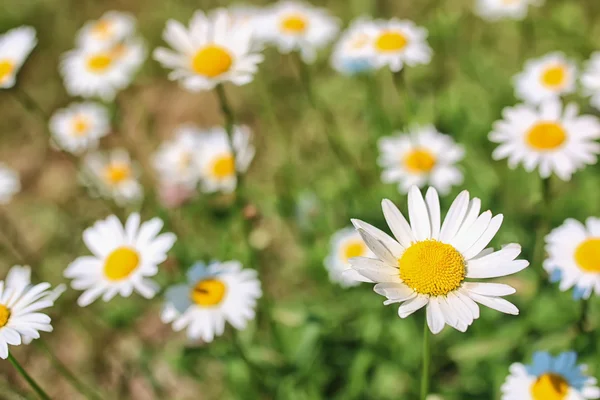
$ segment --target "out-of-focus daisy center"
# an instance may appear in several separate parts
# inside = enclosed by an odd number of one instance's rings
[[[96,73],[102,73],[106,71],[111,65],[113,61],[113,57],[108,53],[97,53],[87,58],[87,66],[90,71]]]
[[[404,163],[406,168],[411,171],[417,173],[425,173],[430,171],[435,166],[436,160],[435,156],[427,149],[418,148],[409,152],[404,158]]]
[[[180,170],[185,170],[191,167],[192,163],[192,155],[191,153],[187,151],[182,151],[184,152],[181,152],[179,157],[178,164]]]
[[[90,126],[88,119],[84,116],[80,116],[73,117],[72,125],[72,129],[73,135],[78,137],[85,136]]]
[[[104,273],[107,279],[114,281],[118,281],[127,278],[139,265],[140,258],[138,253],[133,249],[126,247],[120,247],[113,251],[107,258],[104,265]]]
[[[530,129],[526,135],[526,141],[531,147],[537,150],[553,150],[561,146],[565,141],[567,137],[567,134],[563,127],[559,124],[554,122],[539,122]]]
[[[214,306],[219,304],[224,298],[226,291],[226,287],[224,283],[217,279],[212,278],[210,279],[206,279],[199,282],[192,288],[190,295],[193,302],[201,306]]]
[[[216,157],[212,164],[211,171],[213,176],[218,179],[223,179],[232,176],[235,172],[235,162],[234,157],[230,154],[227,154],[217,157]]]
[[[502,0],[502,4],[506,5],[510,5],[517,4],[522,0]]]
[[[566,79],[567,74],[566,69],[563,65],[556,65],[545,69],[541,76],[541,80],[543,85],[547,87],[554,88],[559,87],[563,85]]]
[[[0,82],[5,80],[6,78],[12,74],[15,68],[15,63],[9,60],[0,60]]]
[[[308,24],[306,17],[300,14],[294,14],[286,16],[282,19],[281,24],[281,28],[284,32],[294,34],[300,34],[305,32],[307,28]]]
[[[404,34],[400,32],[394,31],[386,31],[379,35],[379,36],[376,40],[375,45],[376,49],[382,52],[394,52],[402,50],[408,43],[408,40]]]
[[[453,246],[431,239],[414,243],[406,250],[399,260],[400,277],[405,283],[409,287],[421,294],[436,296],[445,295],[453,291],[459,287],[465,278],[466,270],[464,257]]]
[[[569,390],[569,383],[561,376],[549,373],[551,374],[544,374],[539,377],[531,387],[531,393],[533,400],[562,400],[566,398]]]
[[[198,74],[211,78],[216,77],[229,71],[233,63],[233,59],[229,51],[221,46],[212,44],[198,50],[192,58],[192,70]]]
[[[364,34],[359,34],[351,40],[350,44],[350,48],[354,50],[362,49],[363,48],[368,44],[370,39],[368,35]]]
[[[104,39],[110,37],[112,34],[113,29],[113,25],[110,21],[104,20],[100,20],[93,26],[92,31],[92,33],[96,36]]]
[[[105,174],[106,181],[111,185],[116,185],[128,179],[131,175],[131,169],[129,165],[125,163],[113,162],[106,167]]]
[[[357,240],[353,240],[346,243],[345,244],[342,249],[342,255],[344,260],[347,261],[351,258],[363,256],[366,252],[367,248],[364,242]]]
[[[590,238],[581,243],[577,248],[575,252],[575,259],[580,268],[587,272],[600,273],[600,238]]]
[[[8,322],[9,318],[10,320],[11,313],[10,309],[5,306],[0,304],[0,328],[5,326]]]

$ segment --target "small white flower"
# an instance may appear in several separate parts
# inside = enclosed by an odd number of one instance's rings
[[[379,164],[384,170],[381,177],[384,183],[393,183],[398,182],[398,188],[401,193],[406,193],[414,185],[423,187],[428,184],[434,187],[442,194],[447,194],[452,186],[461,184],[463,180],[463,173],[454,165],[463,159],[465,151],[463,147],[455,143],[452,137],[438,132],[432,124],[425,126],[415,126],[407,134],[400,134],[390,137],[382,137],[378,142],[380,153]]]
[[[110,124],[108,112],[105,107],[99,104],[88,102],[83,103],[73,103],[66,108],[56,111],[52,116],[49,123],[49,128],[56,143],[61,149],[75,154],[79,154],[86,150],[94,149],[97,147],[99,139],[107,135],[110,131]]]
[[[233,153],[230,145],[226,131],[222,128],[214,128],[207,133],[201,136],[200,153],[202,180],[202,187],[203,191],[208,193],[217,191],[228,192],[233,192],[237,185],[237,178],[236,173],[245,173],[255,155],[255,147],[250,143],[251,135],[250,129],[245,126],[234,127],[233,138]]]
[[[543,4],[544,0],[477,0],[477,3],[475,11],[481,17],[489,21],[496,21],[502,19],[506,19],[521,20],[525,18],[527,14],[529,6],[539,6]]]
[[[19,176],[16,172],[11,169],[7,167],[2,163],[0,163],[0,205],[5,205],[9,203],[16,194],[20,192],[21,186]]]
[[[119,205],[135,202],[141,199],[143,195],[143,188],[138,180],[140,175],[139,168],[131,160],[127,151],[120,149],[116,149],[107,154],[99,152],[90,153],[85,156],[83,163],[82,182],[92,190],[92,194],[96,194],[102,197],[111,198]]]
[[[582,168],[587,164],[595,164],[597,160],[597,155],[600,151],[600,145],[594,140],[600,137],[600,122],[596,117],[589,115],[578,115],[578,107],[574,104],[570,104],[563,108],[562,103],[557,99],[550,99],[542,103],[539,108],[529,105],[522,104],[514,107],[508,107],[503,110],[503,120],[494,123],[493,131],[488,135],[491,142],[500,143],[491,156],[496,160],[507,158],[509,167],[515,169],[520,162],[529,173],[538,167],[541,178],[548,178],[553,171],[561,180],[570,180],[572,174],[577,170]]]
[[[262,9],[258,7],[247,5],[235,5],[227,8],[227,12],[229,13],[231,24],[241,26],[246,26],[252,28],[253,32],[260,23],[263,13]]]
[[[527,103],[538,105],[545,100],[555,98],[572,93],[576,90],[576,81],[577,69],[575,63],[567,59],[564,54],[558,52],[548,54],[540,58],[528,61],[523,72],[514,77],[516,97],[523,100]]]
[[[16,81],[16,76],[21,67],[37,43],[36,32],[34,28],[27,26],[23,26],[11,30],[0,36],[0,88],[9,88],[14,86]]]
[[[194,92],[213,89],[218,83],[227,82],[240,86],[251,82],[258,69],[257,65],[263,60],[263,56],[253,48],[252,37],[253,27],[249,25],[237,24],[232,23],[230,15],[224,10],[218,10],[209,18],[201,10],[193,14],[188,30],[179,22],[172,20],[168,21],[162,37],[175,51],[163,48],[157,48],[152,56],[165,67],[173,70],[169,75],[169,79],[179,81],[184,88]]]
[[[337,42],[331,57],[331,65],[337,71],[343,74],[351,75],[371,70],[373,67],[370,55],[371,47],[375,39],[375,31],[373,22],[365,18],[358,18],[343,33]]]
[[[600,110],[600,52],[596,52],[592,54],[590,59],[587,63],[584,71],[581,77],[581,82],[584,94],[591,97],[590,101],[592,106],[599,110]]]
[[[83,239],[85,244],[92,253],[92,256],[79,257],[70,264],[64,272],[64,276],[73,280],[71,284],[73,289],[85,291],[78,299],[78,304],[83,307],[88,305],[101,296],[104,301],[108,301],[118,294],[124,297],[129,297],[134,290],[146,298],[152,298],[158,290],[158,285],[148,278],[156,275],[158,271],[158,265],[166,260],[168,252],[175,242],[176,238],[174,234],[168,233],[159,234],[163,226],[163,221],[157,217],[140,224],[140,214],[134,213],[128,217],[124,227],[116,216],[112,215],[104,220],[97,221],[94,225],[83,232]]]
[[[108,11],[101,16],[98,20],[89,21],[82,27],[77,36],[77,41],[78,47],[99,46],[111,46],[117,44],[130,38],[134,35],[136,22],[134,17],[127,13],[116,11]]]
[[[290,1],[280,1],[264,11],[264,15],[257,30],[258,39],[272,45],[276,46],[281,53],[299,52],[303,61],[310,64],[316,60],[317,51],[332,42],[339,30],[339,21],[328,13],[326,9],[314,7],[304,2]]]
[[[229,322],[235,329],[244,330],[249,320],[254,319],[257,299],[262,296],[261,285],[255,270],[249,269],[242,269],[242,265],[237,261],[214,262],[207,266],[202,263],[196,263],[187,273],[188,284],[176,285],[168,289],[166,293],[166,303],[161,316],[164,323],[173,323],[174,331],[181,331],[187,327],[187,337],[193,340],[200,339],[206,342],[211,342],[215,336],[220,336],[224,333],[225,322]]]
[[[200,155],[201,143],[200,130],[194,126],[188,125],[184,125],[177,128],[174,139],[162,143],[153,158],[153,164],[161,182],[171,185],[180,185],[192,189],[196,187],[201,177],[201,153]]]
[[[351,227],[339,230],[332,236],[331,241],[330,252],[324,262],[325,266],[329,273],[330,281],[338,284],[343,287],[349,287],[356,286],[363,280],[357,272],[350,268],[349,258],[358,257],[372,257],[374,256],[355,229]]]

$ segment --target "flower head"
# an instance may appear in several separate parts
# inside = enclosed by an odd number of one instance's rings
[[[159,180],[170,185],[180,185],[193,189],[197,186],[201,176],[201,130],[191,125],[183,125],[178,127],[175,133],[175,138],[162,144],[157,151],[153,159],[153,165],[159,176]]]
[[[18,193],[21,189],[21,185],[20,183],[19,176],[16,172],[11,169],[7,167],[2,163],[0,163],[0,205],[4,205],[9,203],[12,199],[14,195]]]
[[[548,99],[558,98],[563,95],[569,94],[574,92],[576,88],[576,78],[577,70],[574,62],[570,61],[561,53],[551,53],[538,59],[528,61],[523,72],[515,76],[515,86],[516,96],[527,103],[534,104],[539,104]]]
[[[375,29],[373,29],[374,23],[366,18],[359,18],[353,22],[341,36],[337,42],[331,57],[331,64],[334,69],[343,74],[352,75],[372,70],[373,66],[371,61],[370,52],[371,46],[375,38],[374,35]]]
[[[364,278],[354,270],[350,268],[350,264],[349,260],[354,257],[372,257],[373,253],[369,249],[362,239],[359,233],[354,229],[350,227],[339,230],[332,236],[331,241],[330,252],[325,261],[325,266],[329,273],[330,281],[337,283],[343,287],[349,287],[358,285]]]
[[[582,85],[584,94],[590,97],[591,105],[600,111],[600,52],[596,52],[592,54],[590,59],[587,63],[581,77],[581,85]]]
[[[16,76],[21,67],[37,43],[36,32],[34,28],[27,26],[21,26],[21,27],[13,29],[0,36],[0,88],[9,88],[14,86],[16,81]]]
[[[477,0],[476,13],[484,19],[491,21],[495,21],[505,19],[521,20],[525,18],[527,14],[529,6],[539,6],[543,4],[544,0]]]
[[[101,16],[98,20],[88,21],[80,30],[77,36],[77,43],[79,47],[100,46],[100,47],[116,45],[130,38],[135,34],[136,22],[135,18],[131,15],[127,13],[116,11],[108,11]]]
[[[75,154],[79,154],[84,151],[96,148],[99,139],[107,135],[110,131],[110,124],[108,112],[104,106],[95,103],[88,102],[84,103],[76,103],[72,104],[66,108],[56,111],[50,120],[49,126],[53,139],[60,148]]]

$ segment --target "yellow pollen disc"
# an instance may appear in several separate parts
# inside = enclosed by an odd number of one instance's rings
[[[0,60],[0,82],[2,82],[10,76],[13,72],[15,68],[15,63],[9,60]]]
[[[506,5],[510,5],[519,3],[522,0],[502,0],[502,3]]]
[[[377,39],[375,43],[375,47],[382,52],[394,52],[402,50],[408,43],[408,39],[401,32],[393,31],[388,31],[381,34]]]
[[[566,140],[567,134],[563,127],[559,124],[554,122],[539,122],[530,129],[526,135],[526,141],[533,149],[542,151],[549,150],[553,150],[559,148]]]
[[[226,285],[220,280],[210,278],[212,279],[206,279],[199,282],[193,287],[190,293],[190,296],[193,302],[198,305],[208,307],[218,305],[224,298],[226,291]]]
[[[85,136],[88,130],[90,125],[87,118],[83,116],[78,116],[73,119],[72,123],[73,135],[78,137]]]
[[[202,48],[196,52],[192,59],[192,70],[198,74],[211,78],[216,77],[229,71],[233,63],[233,58],[228,50],[218,45],[209,45]]]
[[[139,265],[139,254],[133,249],[126,247],[120,247],[113,251],[106,259],[104,267],[104,273],[106,278],[112,281],[118,281],[128,277]]]
[[[541,80],[544,85],[548,87],[553,88],[559,87],[563,85],[565,81],[567,73],[565,67],[561,65],[557,65],[548,68],[544,71],[541,77]]]
[[[353,240],[346,243],[342,249],[342,256],[345,261],[348,261],[350,258],[364,256],[367,249],[365,244],[361,241],[357,240]]]
[[[596,273],[600,273],[600,238],[590,238],[581,243],[577,248],[574,256],[577,263],[579,267],[583,270],[587,272]]]
[[[369,36],[364,34],[362,34],[352,39],[350,46],[352,49],[356,50],[364,48],[368,43],[369,41]]]
[[[111,163],[106,167],[105,174],[105,178],[107,182],[111,185],[116,185],[128,179],[131,175],[131,170],[129,164],[119,163]]]
[[[235,174],[235,161],[233,155],[227,154],[216,158],[212,165],[211,170],[213,176],[218,179],[223,179],[231,176]]]
[[[116,45],[111,49],[111,54],[112,58],[117,60],[121,58],[125,54],[127,50],[127,46],[121,43]]]
[[[11,314],[11,311],[5,306],[0,304],[0,328],[5,326],[10,318]]]
[[[564,400],[568,394],[569,388],[569,384],[561,375],[551,374],[544,374],[539,377],[531,387],[530,392],[533,400]]]
[[[92,33],[97,36],[101,38],[107,38],[111,35],[113,26],[111,22],[104,20],[100,20],[93,26],[92,31]]]
[[[417,148],[408,153],[405,157],[404,160],[405,167],[410,171],[416,173],[425,173],[430,172],[433,167],[435,166],[436,160],[435,156],[428,150],[421,148]]]
[[[113,59],[111,54],[107,53],[97,53],[87,59],[87,66],[90,71],[96,73],[102,73],[110,67],[112,63]]]
[[[300,34],[305,32],[307,28],[308,22],[304,16],[299,14],[294,14],[286,17],[282,19],[281,24],[281,29],[285,32],[293,34]]]
[[[466,271],[464,257],[453,246],[431,239],[414,243],[406,250],[399,260],[400,277],[405,283],[409,287],[421,294],[431,295],[436,296],[445,295],[459,287],[465,278]]]

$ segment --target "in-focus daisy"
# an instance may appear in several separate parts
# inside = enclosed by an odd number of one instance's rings
[[[206,342],[211,342],[215,336],[220,336],[224,333],[225,322],[229,322],[236,329],[243,330],[249,321],[254,319],[257,299],[262,296],[261,285],[255,270],[249,269],[242,269],[241,263],[237,261],[214,262],[206,266],[202,263],[196,263],[187,273],[187,283],[173,286],[166,291],[166,303],[161,316],[164,323],[172,323],[174,331],[181,331],[187,327],[187,336],[191,339],[200,339]]]
[[[350,267],[349,259],[356,257],[373,257],[373,254],[366,245],[356,230],[350,227],[339,230],[332,236],[331,241],[330,253],[325,260],[325,266],[329,273],[329,277],[332,282],[337,283],[343,287],[350,287],[358,285],[364,279],[352,269]]]
[[[179,81],[184,88],[191,91],[200,91],[213,89],[218,83],[229,82],[239,86],[251,82],[258,68],[257,66],[264,58],[253,47],[252,36],[253,28],[249,25],[232,23],[230,16],[225,10],[217,10],[211,17],[207,17],[203,12],[197,11],[191,19],[189,29],[185,28],[181,23],[173,20],[168,21],[162,37],[175,51],[163,48],[157,48],[154,52],[154,58],[165,67],[173,70],[169,75],[169,79]]]
[[[550,275],[551,281],[560,281],[559,288],[564,291],[574,288],[574,295],[575,299],[584,298],[589,298],[593,292],[600,296],[600,218],[591,217],[586,220],[585,225],[575,219],[568,219],[559,227],[552,230],[546,237],[546,250],[548,257],[544,262],[543,267]]]
[[[0,205],[4,205],[9,203],[12,199],[14,195],[18,193],[21,189],[20,179],[17,173],[11,169],[7,167],[2,163],[0,163]]]
[[[350,26],[341,36],[335,46],[331,59],[331,64],[334,69],[341,73],[351,75],[364,72],[373,69],[373,65],[371,63],[370,52],[372,44],[375,38],[373,26],[373,22],[364,18],[359,18],[353,22]]]
[[[387,199],[382,202],[383,213],[394,238],[371,225],[359,220],[353,220],[354,225],[371,251],[375,254],[376,258],[358,257],[350,260],[351,266],[368,281],[375,282],[375,292],[387,298],[384,304],[402,303],[397,312],[402,319],[426,306],[427,323],[431,331],[436,334],[447,324],[464,333],[479,315],[478,303],[507,314],[518,314],[518,308],[501,297],[515,293],[515,289],[505,284],[473,282],[466,279],[493,278],[513,274],[528,266],[528,261],[515,259],[521,252],[520,244],[510,244],[497,251],[486,247],[500,228],[503,218],[501,214],[493,217],[490,210],[480,213],[481,201],[477,198],[469,199],[469,193],[464,191],[454,200],[442,224],[438,194],[434,188],[428,189],[425,199],[417,187],[413,186],[408,193],[408,208],[410,224],[394,204]]]
[[[264,15],[257,30],[258,39],[277,47],[281,53],[299,52],[304,62],[311,63],[316,60],[317,51],[332,42],[339,30],[339,21],[328,13],[327,9],[317,8],[304,2],[294,1],[280,1],[264,11]]]
[[[590,100],[592,106],[599,110],[600,110],[600,52],[596,52],[591,55],[590,60],[586,64],[585,69],[581,77],[581,82],[584,94],[591,97]]]
[[[515,77],[515,87],[516,97],[521,99],[528,103],[535,104],[539,104],[545,100],[572,93],[576,90],[576,79],[577,69],[575,63],[565,57],[564,53],[554,52],[537,59],[528,61],[525,65],[525,70]]]
[[[131,161],[129,154],[124,149],[116,149],[108,153],[96,152],[87,154],[83,161],[83,165],[82,182],[92,190],[92,193],[102,197],[111,198],[117,203],[122,205],[140,200],[143,195],[143,188],[139,181],[140,172],[137,164]]]
[[[527,14],[529,6],[539,6],[543,4],[544,0],[477,0],[476,13],[483,18],[490,21],[496,21],[502,19],[506,19],[521,20],[525,18]]]
[[[213,192],[217,191],[228,192],[234,191],[237,185],[237,173],[245,173],[247,170],[255,154],[255,147],[250,143],[251,135],[250,129],[245,126],[234,127],[233,138],[233,153],[230,146],[226,131],[222,128],[214,128],[206,134],[201,136],[201,151],[200,155],[202,180],[202,188],[204,192]]]
[[[502,400],[584,400],[600,398],[600,390],[596,385],[598,380],[586,374],[587,367],[583,365],[577,365],[577,354],[573,352],[564,352],[555,357],[546,352],[537,352],[533,354],[532,364],[524,365],[520,363],[515,363],[510,366],[510,373],[502,387]]]
[[[37,43],[36,32],[34,28],[27,26],[23,26],[11,30],[0,36],[0,88],[8,88],[13,87],[16,81],[16,76],[22,65]]]
[[[108,11],[101,16],[98,20],[89,21],[82,27],[77,36],[77,43],[79,47],[96,46],[111,46],[126,40],[134,35],[136,22],[134,17],[127,13],[116,11]]]
[[[110,124],[108,112],[106,108],[99,104],[88,102],[72,104],[65,109],[61,109],[54,113],[50,120],[49,125],[52,136],[57,145],[62,149],[75,154],[79,154],[83,151],[96,148],[99,139],[107,135],[110,131]]]
[[[101,296],[104,301],[108,301],[118,294],[124,297],[130,296],[134,289],[143,296],[147,298],[152,298],[158,290],[158,285],[148,278],[157,274],[159,264],[166,260],[168,252],[176,240],[175,234],[169,233],[159,234],[163,226],[163,221],[157,217],[140,224],[140,214],[134,213],[128,217],[124,227],[116,216],[112,215],[104,220],[97,221],[94,225],[83,232],[83,241],[93,255],[80,257],[73,261],[64,272],[64,276],[73,280],[71,284],[73,289],[85,291],[78,299],[78,304],[83,307],[88,305]]]
[[[429,46],[426,39],[428,33],[426,29],[415,25],[412,21],[404,20],[392,19],[390,20],[377,20],[367,26],[365,30],[366,34],[373,38],[370,48],[370,56],[372,65],[376,68],[381,68],[387,66],[394,72],[400,71],[404,65],[411,66],[422,64],[428,64],[432,56],[432,50]]]
[[[201,175],[201,165],[200,146],[201,142],[199,129],[190,125],[184,125],[177,128],[174,139],[162,143],[158,149],[154,157],[153,162],[154,167],[158,174],[161,183],[167,183],[170,185],[181,185],[190,188],[195,188],[200,180]]]
[[[407,134],[398,134],[394,136],[381,138],[378,144],[380,152],[378,163],[384,170],[381,177],[384,183],[398,183],[398,188],[401,193],[406,193],[414,185],[422,187],[428,184],[434,187],[442,194],[447,194],[452,186],[461,184],[463,180],[463,174],[454,164],[463,159],[465,151],[463,147],[455,143],[450,136],[440,133],[431,125],[427,126],[415,126]]]
[[[539,108],[523,104],[503,109],[503,120],[494,123],[493,130],[489,135],[491,142],[500,143],[491,156],[496,160],[507,158],[509,167],[514,169],[521,161],[525,169],[530,172],[538,167],[541,178],[547,178],[553,172],[563,180],[570,180],[572,174],[577,170],[582,168],[587,164],[595,164],[600,150],[600,145],[594,140],[600,137],[600,122],[596,117],[589,115],[578,115],[578,107],[574,104],[570,104],[563,108],[562,103],[557,99],[549,99],[542,103]]]

